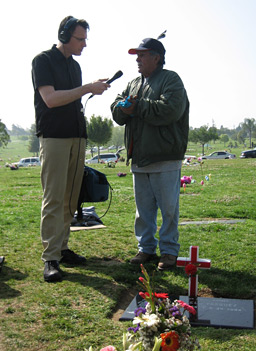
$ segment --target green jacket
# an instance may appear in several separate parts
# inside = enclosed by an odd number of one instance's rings
[[[142,87],[144,77],[138,77],[131,81],[121,95],[118,95],[111,107],[113,118],[116,123],[120,125],[125,125],[125,144],[127,151],[127,163],[132,157],[132,163],[142,167],[155,162],[173,160],[183,160],[186,149],[188,140],[189,126],[189,103],[183,83],[177,73],[158,67],[149,78],[147,83]],[[123,113],[120,108],[115,105],[129,95],[138,95],[138,100],[132,116]]]

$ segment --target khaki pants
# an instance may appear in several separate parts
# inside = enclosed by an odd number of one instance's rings
[[[70,231],[70,225],[73,215],[77,208],[77,204],[80,191],[83,174],[85,154],[85,139],[75,138],[40,138],[41,181],[43,190],[43,197],[41,215],[41,237],[44,250],[42,256],[43,261],[57,260],[58,262],[61,258],[61,250],[67,250]]]

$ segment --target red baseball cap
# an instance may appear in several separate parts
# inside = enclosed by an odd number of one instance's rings
[[[166,51],[162,43],[159,41],[155,39],[151,38],[145,38],[147,39],[143,39],[143,40],[139,45],[139,47],[129,49],[128,53],[131,54],[137,54],[139,50],[140,51],[147,51],[152,50],[160,54],[160,55],[164,55]]]

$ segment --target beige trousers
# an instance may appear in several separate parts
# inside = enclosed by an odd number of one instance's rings
[[[41,213],[41,237],[44,250],[42,256],[43,261],[57,260],[58,262],[61,258],[61,250],[67,249],[70,232],[70,223],[77,208],[77,204],[80,191],[83,174],[85,154],[85,139],[75,138],[46,138],[40,137],[41,180],[43,191],[43,197]]]

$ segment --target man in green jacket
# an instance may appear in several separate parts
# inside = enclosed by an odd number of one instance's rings
[[[111,108],[114,121],[120,125],[125,125],[125,141],[127,152],[127,161],[132,160],[131,169],[133,173],[134,190],[136,203],[135,234],[138,241],[138,254],[129,261],[133,264],[140,264],[157,258],[156,253],[158,242],[156,237],[157,227],[157,213],[159,207],[162,215],[162,223],[159,233],[159,248],[161,256],[158,265],[159,270],[169,269],[175,265],[180,246],[178,242],[179,236],[178,228],[179,214],[180,174],[181,167],[188,141],[189,125],[189,103],[183,83],[177,73],[164,69],[165,59],[165,49],[160,41],[150,38],[145,38],[137,48],[131,49],[127,52],[137,55],[138,70],[141,75],[130,82],[122,94],[118,95]]]

